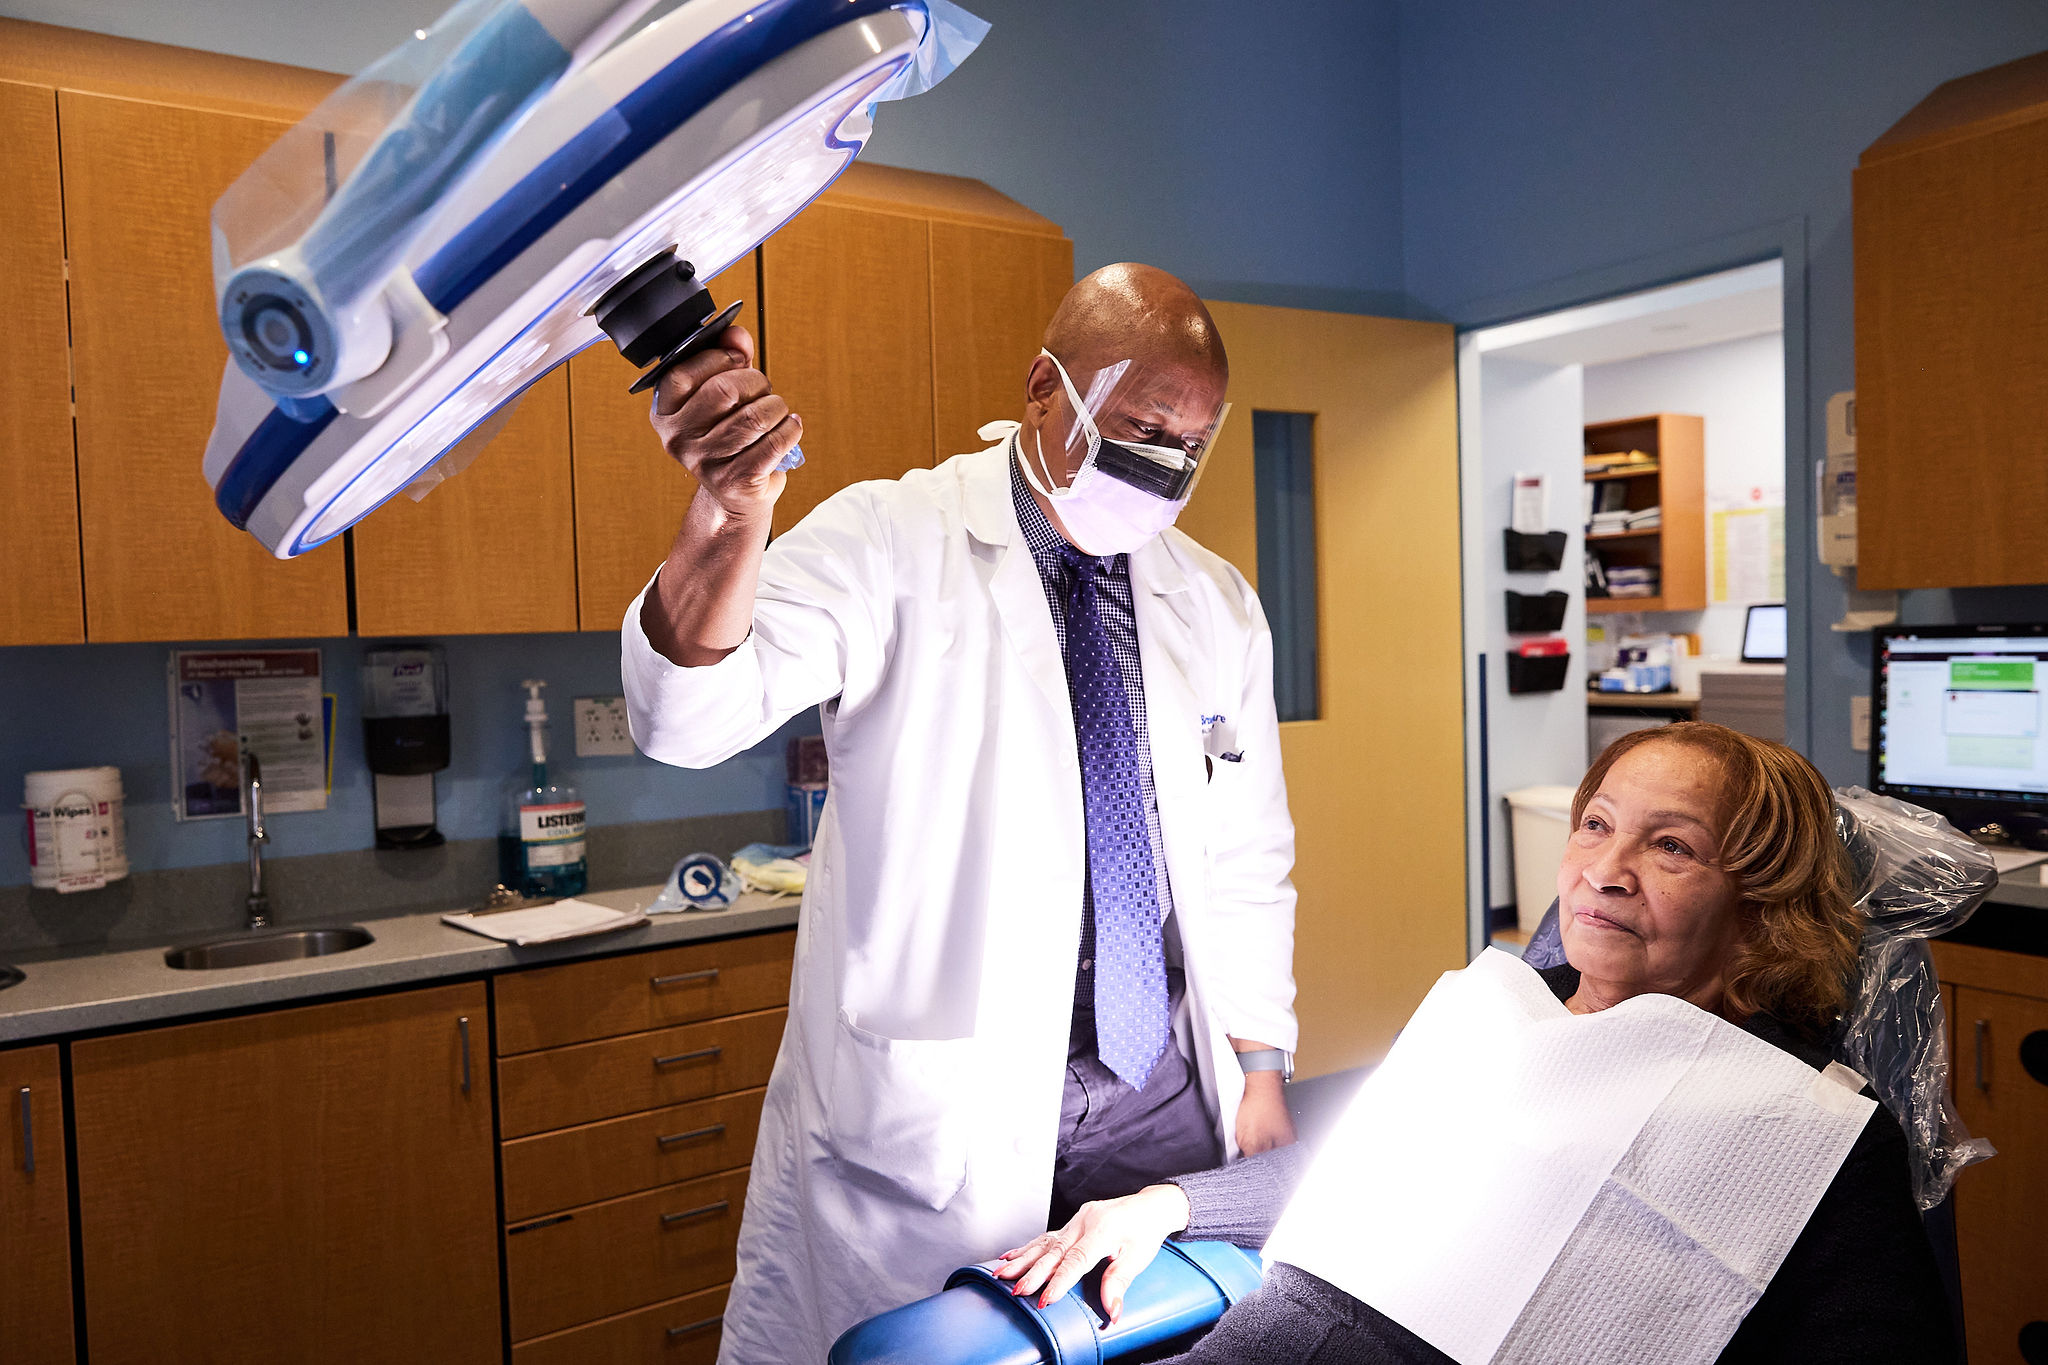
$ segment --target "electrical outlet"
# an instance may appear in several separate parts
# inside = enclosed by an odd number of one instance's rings
[[[626,703],[621,697],[579,697],[574,699],[575,750],[578,757],[609,756],[630,756],[636,752],[629,728]]]
[[[1850,716],[1851,746],[1853,751],[1862,752],[1868,751],[1871,746],[1871,698],[1867,694],[1850,697]]]

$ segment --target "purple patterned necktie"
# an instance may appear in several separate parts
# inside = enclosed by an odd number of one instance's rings
[[[1135,1088],[1142,1089],[1167,1041],[1167,993],[1157,881],[1140,778],[1141,755],[1121,671],[1099,609],[1096,579],[1105,562],[1062,544],[1067,573],[1061,575],[1066,623],[1065,661],[1075,719],[1085,810],[1089,890],[1094,920],[1094,1002],[1098,1057],[1113,1073]]]

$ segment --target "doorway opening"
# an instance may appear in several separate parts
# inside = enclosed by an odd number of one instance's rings
[[[1597,750],[1626,730],[1698,715],[1772,738],[1785,738],[1784,665],[1744,648],[1751,607],[1785,603],[1786,454],[1783,265],[1774,259],[1471,331],[1459,337],[1464,633],[1466,649],[1469,948],[1475,954],[1490,941],[1517,950],[1555,893],[1550,884],[1570,819],[1562,806]]]

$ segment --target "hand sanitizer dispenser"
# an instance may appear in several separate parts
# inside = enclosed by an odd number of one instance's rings
[[[416,849],[440,846],[446,839],[436,826],[434,774],[450,763],[450,724],[446,710],[447,678],[444,651],[432,645],[408,645],[370,651],[362,668],[362,705],[367,765],[373,776],[377,848]]]

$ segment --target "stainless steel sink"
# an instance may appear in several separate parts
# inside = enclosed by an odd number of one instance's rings
[[[4,989],[15,984],[19,984],[24,979],[24,975],[19,968],[0,964],[0,989]]]
[[[249,933],[165,951],[165,961],[169,967],[186,970],[205,970],[256,965],[330,955],[358,949],[373,942],[372,934],[359,926]]]

